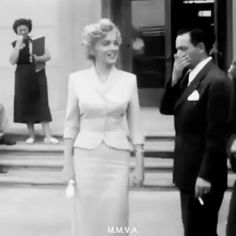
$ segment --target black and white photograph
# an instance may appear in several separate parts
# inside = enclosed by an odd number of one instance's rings
[[[236,235],[236,1],[232,0],[0,0],[0,203],[0,236],[232,236]]]

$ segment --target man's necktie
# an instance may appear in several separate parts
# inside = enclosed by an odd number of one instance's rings
[[[189,75],[191,70],[188,70],[183,77],[180,82],[180,86],[181,90],[185,90],[188,85],[189,79]]]

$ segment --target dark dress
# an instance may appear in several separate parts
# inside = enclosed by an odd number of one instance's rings
[[[30,63],[29,50],[29,41],[25,41],[25,47],[20,50],[19,56],[15,73],[15,84],[14,107],[14,122],[21,123],[33,123],[48,122],[52,120],[48,103],[47,83],[46,74],[44,69],[38,72],[35,71],[35,63]],[[16,42],[13,42],[12,45],[15,46]]]

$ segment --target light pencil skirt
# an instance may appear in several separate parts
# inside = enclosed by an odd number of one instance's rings
[[[103,143],[97,148],[92,150],[75,148],[74,155],[74,164],[76,179],[76,190],[73,201],[72,236],[110,236],[117,235],[115,228],[123,229],[128,227],[129,210],[128,197],[128,184],[129,170],[130,152],[125,150],[121,150],[108,147],[107,145]],[[121,236],[126,236],[129,234],[124,232]]]

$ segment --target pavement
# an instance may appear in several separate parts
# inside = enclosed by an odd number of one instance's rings
[[[49,188],[31,187],[5,187],[1,186],[0,189],[0,226],[1,236],[70,236],[70,221],[71,201],[65,197],[64,188],[60,187]],[[183,231],[181,221],[179,199],[179,195],[178,191],[130,190],[130,226],[135,227],[138,232],[130,235],[131,236],[139,235],[140,236],[183,236]],[[229,200],[231,192],[226,192],[219,216],[219,223],[218,228],[219,236],[225,236],[225,227],[228,209]]]

